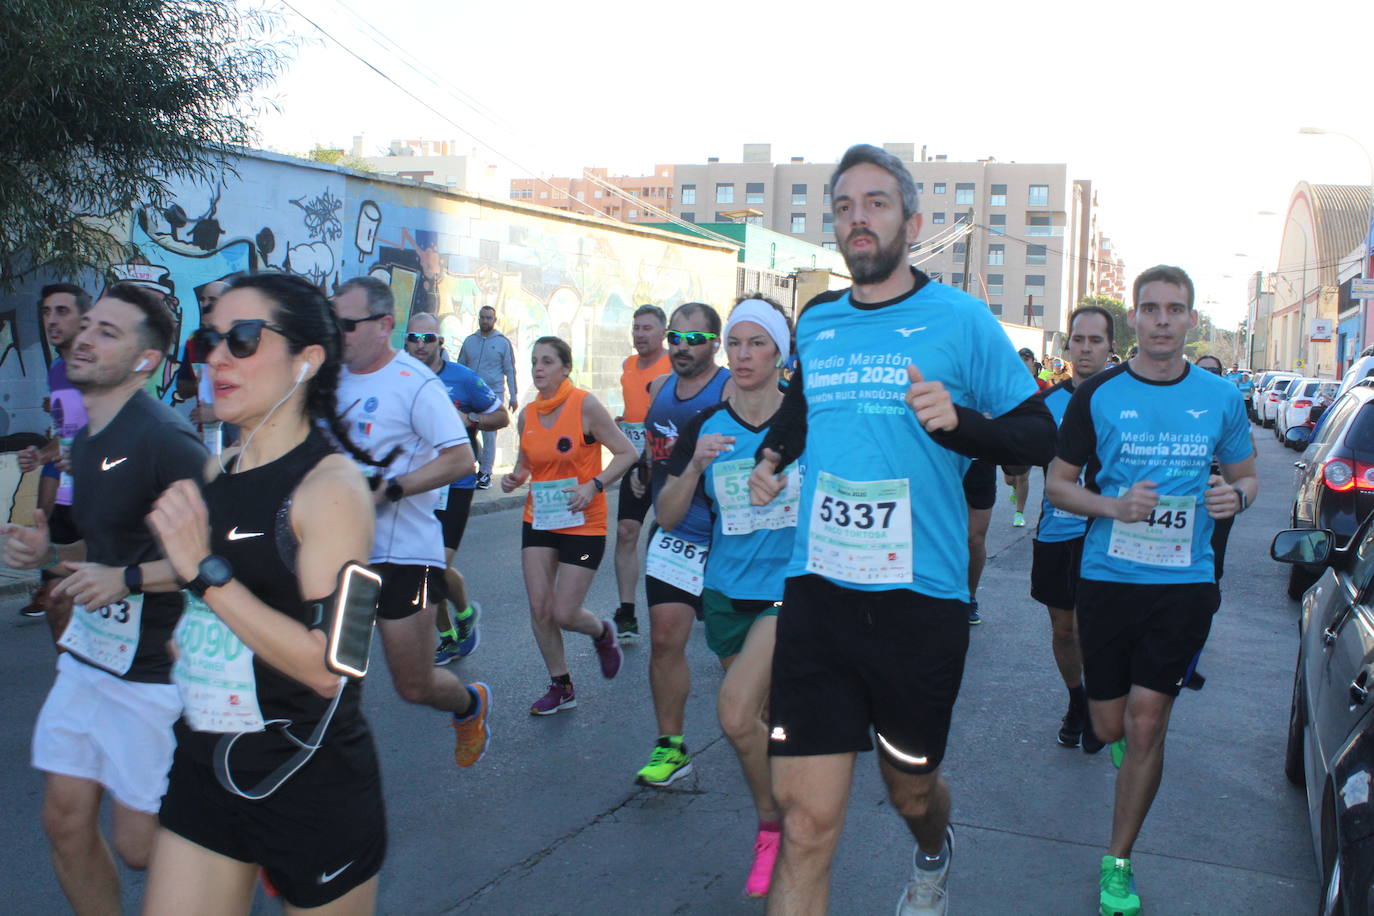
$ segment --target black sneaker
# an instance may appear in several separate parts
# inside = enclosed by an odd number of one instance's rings
[[[1057,740],[1060,745],[1069,748],[1079,748],[1084,731],[1084,727],[1087,716],[1086,710],[1075,703],[1071,702],[1067,711],[1062,720]]]
[[[976,599],[968,602],[968,622],[970,626],[978,625],[982,623],[982,619],[979,610],[979,606]]]
[[[639,629],[635,614],[623,615],[616,613],[613,621],[617,639],[621,642],[632,641],[639,639]]]
[[[1107,745],[1098,738],[1093,729],[1090,715],[1085,711],[1083,715],[1083,727],[1081,737],[1081,746],[1084,752],[1091,755],[1099,752]]]
[[[484,490],[491,488],[491,479],[490,474],[484,473],[477,475],[476,488]]]
[[[39,618],[45,616],[45,611],[35,600],[19,610],[20,617],[29,618]]]

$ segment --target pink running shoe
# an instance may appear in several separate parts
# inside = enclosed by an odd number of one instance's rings
[[[596,650],[604,679],[610,679],[615,678],[621,667],[623,659],[623,652],[619,646],[614,625],[608,620],[603,620],[603,634],[601,638],[594,639],[594,646]]]
[[[530,711],[532,715],[541,716],[553,715],[562,710],[576,708],[577,702],[573,686],[551,683],[546,694],[534,702],[531,706]]]
[[[768,895],[775,863],[780,847],[781,836],[780,832],[761,829],[758,833],[754,847],[754,859],[746,882],[745,895],[752,898],[762,898]]]

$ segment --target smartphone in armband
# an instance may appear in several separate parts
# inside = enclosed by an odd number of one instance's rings
[[[362,678],[367,673],[373,632],[377,615],[382,579],[376,572],[356,562],[350,562],[340,572],[338,586],[332,598],[334,604],[327,628],[326,666],[330,671],[343,676]]]

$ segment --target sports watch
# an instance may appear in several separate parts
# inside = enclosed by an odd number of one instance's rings
[[[141,567],[137,564],[133,564],[126,567],[123,572],[124,583],[130,595],[142,595],[143,578]]]
[[[182,581],[181,586],[196,596],[203,598],[206,590],[213,587],[220,587],[232,580],[234,572],[232,565],[222,556],[211,554],[200,562],[197,576],[189,581]]]
[[[591,480],[598,493],[604,493],[605,489],[605,485],[599,478],[594,476]]]
[[[394,503],[398,502],[405,497],[405,493],[403,487],[395,478],[387,482],[384,490],[384,494],[387,500]]]

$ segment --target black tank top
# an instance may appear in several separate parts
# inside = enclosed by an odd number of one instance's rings
[[[243,472],[222,473],[203,488],[210,521],[211,551],[229,560],[236,579],[268,606],[308,626],[315,622],[305,606],[296,569],[297,543],[289,521],[293,495],[299,484],[321,460],[335,451],[324,432],[314,427],[302,443],[275,461]],[[290,733],[305,742],[331,703],[312,689],[282,673],[254,655],[253,668],[258,701],[263,720],[290,719]],[[372,755],[368,726],[360,711],[361,682],[350,678],[325,735],[323,749]],[[234,744],[231,761],[234,774],[269,773],[298,750],[277,728],[270,726],[264,732],[246,734]],[[221,734],[194,731],[182,720],[175,726],[179,748],[208,765]],[[242,536],[261,531],[261,536]]]

